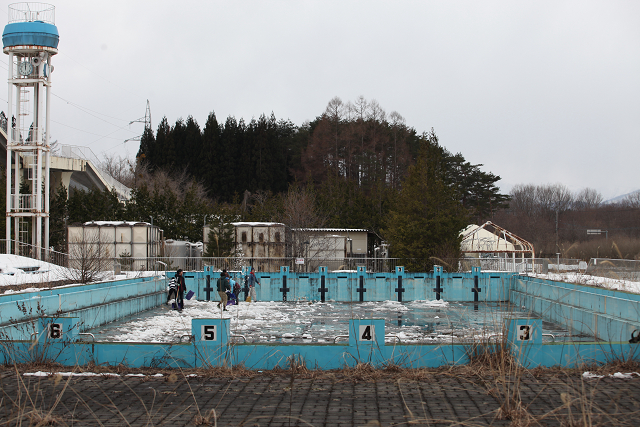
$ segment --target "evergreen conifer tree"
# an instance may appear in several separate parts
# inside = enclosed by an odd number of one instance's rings
[[[389,242],[392,256],[400,258],[409,271],[428,271],[435,264],[441,263],[447,258],[457,258],[460,253],[461,231],[467,224],[467,213],[458,199],[456,190],[446,184],[446,171],[444,163],[444,150],[438,143],[435,134],[431,133],[424,136],[416,163],[410,167],[407,177],[402,184],[402,188],[394,201],[387,218],[384,236]]]

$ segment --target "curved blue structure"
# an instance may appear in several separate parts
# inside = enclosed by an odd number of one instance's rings
[[[4,29],[2,39],[4,48],[16,46],[42,46],[57,49],[59,41],[59,36],[57,28],[55,25],[39,21],[31,22],[19,22],[7,24]]]

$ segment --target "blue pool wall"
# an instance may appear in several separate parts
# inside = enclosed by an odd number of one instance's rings
[[[36,331],[35,336],[17,334],[0,343],[5,362],[34,360],[35,356],[67,365],[92,363],[101,364],[123,364],[134,367],[149,366],[165,367],[232,366],[240,364],[253,369],[270,369],[277,366],[285,367],[294,359],[310,368],[335,369],[366,362],[378,366],[391,364],[416,368],[468,363],[469,354],[476,344],[482,348],[491,347],[493,343],[437,344],[411,344],[384,341],[384,322],[380,319],[355,319],[351,321],[348,341],[323,344],[263,344],[243,343],[232,337],[225,319],[194,319],[192,334],[196,341],[181,343],[116,343],[94,342],[86,336],[79,336],[93,316],[100,318],[93,324],[121,319],[126,311],[136,312],[145,309],[140,300],[146,298],[150,306],[158,306],[165,301],[166,279],[135,279],[124,281],[69,287],[35,292],[0,296],[0,307],[3,323],[15,316]],[[628,344],[631,330],[640,329],[639,309],[640,295],[583,285],[569,284],[505,273],[473,271],[468,273],[445,273],[438,267],[429,273],[406,273],[401,267],[393,273],[339,272],[293,273],[284,268],[278,273],[259,275],[258,299],[280,301],[286,296],[288,301],[302,300],[319,301],[323,282],[326,300],[360,301],[404,300],[433,300],[438,298],[447,301],[473,301],[477,298],[479,302],[509,301],[547,319],[596,336],[604,342],[572,342],[542,343],[540,318],[507,319],[509,347],[516,358],[526,367],[563,365],[571,367],[614,360],[638,359],[638,344]],[[187,287],[195,292],[198,299],[207,300],[207,286],[211,301],[216,301],[215,283],[220,272],[186,272]],[[60,317],[59,325],[65,332],[60,340],[45,340],[51,317],[33,322],[33,318],[11,307],[20,304],[33,308],[39,304],[46,309],[48,316]],[[200,341],[203,323],[217,324],[223,338],[215,343]],[[362,322],[375,325],[375,342],[363,343],[354,338]],[[533,332],[530,340],[523,342],[514,338],[513,330],[529,324]],[[10,329],[5,322],[0,332]]]
[[[601,340],[610,342],[629,340],[633,331],[640,328],[640,295],[627,292],[577,284],[558,282],[525,276],[514,276],[511,281],[510,302],[518,306],[524,307],[528,310],[550,321],[561,324],[581,333],[594,336]]]
[[[120,320],[137,313],[154,308],[166,301],[166,280],[162,278],[146,277],[109,282],[105,282],[83,285],[77,285],[33,292],[0,295],[0,339],[21,340],[28,339],[34,331],[32,320],[44,316],[72,316],[80,319],[79,331],[83,332],[90,329],[113,321]]]
[[[408,368],[428,368],[469,363],[473,351],[495,347],[496,343],[434,344],[427,345],[391,343],[380,337],[384,336],[384,319],[352,319],[349,326],[350,336],[348,341],[335,344],[257,344],[232,343],[228,319],[194,319],[192,324],[194,340],[190,342],[169,344],[149,343],[106,343],[78,342],[73,318],[49,318],[40,324],[44,333],[39,334],[37,344],[27,341],[15,341],[8,345],[3,345],[4,363],[47,359],[68,366],[93,364],[121,365],[133,367],[182,368],[243,366],[250,369],[260,369],[287,368],[293,363],[301,364],[310,369],[338,369],[366,363],[379,368],[392,365]],[[541,327],[541,319],[520,318],[506,320],[507,338],[506,344],[512,355],[526,368],[559,366],[576,367],[618,360],[639,360],[638,346],[627,343],[572,343],[542,344],[540,333],[531,335],[535,338],[526,342],[517,342],[514,338],[514,326],[527,324],[534,328]],[[354,333],[362,323],[376,324],[376,339],[372,342],[364,342]],[[64,333],[59,340],[47,339],[47,322],[59,322]],[[210,341],[203,340],[201,330],[204,325],[215,326],[218,331],[218,339]]]
[[[424,273],[406,273],[403,267],[396,267],[395,273],[379,273],[367,272],[364,267],[358,267],[357,272],[330,272],[324,267],[320,267],[318,272],[308,273],[290,272],[288,267],[281,267],[280,272],[274,273],[256,274],[260,285],[255,287],[258,301],[295,301],[299,300],[322,301],[322,288],[326,289],[324,296],[326,300],[342,302],[364,302],[392,300],[396,301],[441,300],[464,302],[490,302],[507,301],[511,278],[515,273],[495,272],[482,272],[478,266],[470,273],[444,273],[442,267],[436,266],[432,272]],[[187,288],[194,291],[197,299],[203,301],[219,301],[216,284],[221,272],[206,267],[203,272],[190,272],[184,274]],[[474,285],[477,276],[478,286]],[[173,277],[173,271],[168,277]]]

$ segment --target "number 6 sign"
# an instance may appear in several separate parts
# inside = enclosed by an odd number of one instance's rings
[[[48,328],[48,338],[51,339],[61,339],[62,337],[63,325],[60,323],[49,323]]]

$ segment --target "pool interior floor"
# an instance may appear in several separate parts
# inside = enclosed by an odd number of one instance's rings
[[[122,342],[178,342],[182,336],[191,334],[191,319],[227,317],[231,319],[231,335],[243,335],[249,343],[332,343],[337,335],[348,335],[348,321],[353,318],[366,319],[385,319],[385,332],[390,342],[398,340],[402,343],[452,343],[471,342],[501,334],[505,317],[539,317],[507,302],[489,303],[466,303],[438,301],[415,301],[403,303],[393,301],[352,303],[295,301],[291,302],[245,302],[227,307],[228,311],[222,312],[215,301],[185,301],[185,308],[181,313],[165,305],[138,314],[121,321],[111,323],[86,331],[93,333],[97,341]],[[555,341],[597,341],[593,336],[581,334],[562,325],[543,320],[543,334],[553,334]],[[550,342],[553,338],[543,335],[543,342]]]

